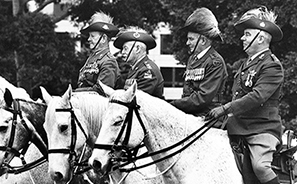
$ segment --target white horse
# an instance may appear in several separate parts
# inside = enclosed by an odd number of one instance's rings
[[[139,111],[147,134],[145,135],[142,127],[134,114],[132,124],[132,128],[130,138],[127,147],[132,148],[140,144],[143,139],[146,147],[150,152],[154,152],[172,145],[176,143],[204,125],[203,119],[186,114],[171,105],[165,101],[151,96],[137,89],[137,84],[135,83],[125,91],[121,90],[113,91],[104,87],[104,91],[111,95],[110,100],[118,103],[109,103],[107,110],[103,119],[101,130],[97,139],[96,144],[101,145],[113,145],[121,129],[128,112],[128,108],[123,104],[131,102],[136,96],[136,103],[140,106]],[[160,171],[167,171],[162,174],[165,183],[172,184],[179,183],[228,184],[237,184],[242,183],[242,177],[237,168],[229,142],[226,131],[218,129],[211,129],[186,149],[177,155],[156,164]],[[100,149],[94,149],[88,164],[98,166],[104,172],[107,168],[111,160],[110,155],[110,150]],[[167,151],[151,157],[154,161],[164,157],[173,151]],[[121,145],[123,138],[118,145]]]
[[[14,136],[11,132],[12,126],[13,112],[9,112],[7,109],[9,105],[13,109],[15,104],[10,104],[13,100],[13,98],[19,98],[18,102],[20,106],[20,112],[22,113],[23,119],[30,131],[35,132],[37,131],[38,123],[43,123],[45,110],[45,105],[36,102],[31,99],[24,89],[18,88],[11,84],[6,80],[0,76],[0,147],[7,147],[9,140],[13,137],[11,148],[15,149],[16,151],[20,151],[28,142],[32,136],[32,134],[28,132],[22,123],[20,117],[16,115],[16,126]],[[37,182],[48,184],[52,183],[52,181],[45,171],[47,171],[46,164],[43,164],[28,171],[17,174],[13,174],[3,175],[7,167],[3,166],[4,161],[11,166],[16,166],[14,167],[22,166],[21,160],[13,155],[13,154],[8,151],[6,157],[4,149],[0,153],[0,183],[11,184],[33,184]],[[42,157],[41,152],[36,148],[34,144],[31,144],[25,154],[25,161],[28,163],[32,162]]]
[[[69,161],[69,153],[61,153],[61,149],[68,150],[73,146],[74,148],[74,152],[79,156],[86,142],[92,148],[100,131],[103,114],[104,114],[108,103],[108,98],[100,96],[97,92],[91,91],[72,92],[71,86],[70,85],[66,92],[60,97],[53,98],[43,87],[42,89],[42,95],[48,106],[46,113],[44,127],[47,133],[49,143],[48,146],[49,151],[53,150],[49,155],[49,172],[52,179],[57,183],[65,183],[71,179],[73,174],[73,168]],[[143,177],[138,173],[129,174],[125,179],[125,173],[121,173],[116,171],[111,174],[111,177],[114,183],[120,183],[124,181],[126,183],[162,183],[157,180],[150,180],[146,181],[142,180]],[[71,140],[73,137],[73,129],[74,125],[76,129],[76,139],[74,145],[71,146]],[[56,112],[60,109],[69,109],[64,111]],[[75,125],[70,120],[74,118],[75,120]]]

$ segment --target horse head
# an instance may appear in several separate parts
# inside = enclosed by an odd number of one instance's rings
[[[29,146],[30,141],[37,145],[37,146],[44,155],[46,155],[46,144],[45,131],[42,138],[39,133],[41,133],[36,125],[36,121],[43,122],[42,118],[44,115],[45,107],[40,104],[36,105],[35,102],[22,99],[14,99],[9,89],[6,89],[3,95],[3,100],[1,100],[0,109],[0,170],[1,168],[0,175],[8,171],[10,162],[14,156],[22,157]],[[34,113],[42,115],[39,117],[32,117]],[[21,153],[20,150],[24,150]],[[44,112],[41,110],[44,109]],[[36,112],[29,112],[34,111]]]
[[[89,165],[91,165],[95,171],[100,171],[106,173],[112,169],[115,159],[120,156],[124,154],[132,148],[137,147],[143,140],[145,136],[142,132],[144,127],[137,123],[132,123],[136,119],[135,115],[134,110],[139,108],[136,103],[135,98],[137,90],[137,86],[136,82],[126,90],[115,90],[110,97],[106,112],[102,121],[102,126],[94,148],[92,155],[89,160]]]
[[[81,157],[89,157],[84,155],[83,149],[87,143],[95,142],[96,136],[101,126],[101,122],[99,120],[100,113],[101,111],[98,106],[101,102],[97,99],[106,99],[95,92],[85,91],[77,92],[73,92],[70,84],[69,87],[65,93],[61,96],[52,96],[43,88],[41,88],[43,98],[48,106],[45,117],[45,122],[44,127],[47,133],[49,142],[48,146],[49,158],[49,172],[52,179],[57,183],[65,183],[72,179],[75,171],[76,165],[79,161]],[[107,105],[107,98],[106,103]]]

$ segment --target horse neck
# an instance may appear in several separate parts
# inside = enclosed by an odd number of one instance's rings
[[[46,133],[43,127],[43,125],[45,121],[45,117],[46,105],[44,104],[38,103],[33,101],[19,100],[21,105],[21,109],[24,114],[25,112],[25,115],[26,117],[41,137],[46,144],[47,142],[47,138]]]
[[[180,141],[195,130],[202,126],[203,122],[198,118],[191,115],[186,114],[179,110],[174,107],[165,101],[152,97],[145,95],[138,95],[137,98],[137,102],[141,108],[140,110],[146,120],[146,127],[148,131],[148,136],[146,142],[146,146],[149,151],[157,151],[172,145]],[[164,153],[156,156],[152,159],[157,159],[169,153]],[[167,166],[163,164],[164,168]]]

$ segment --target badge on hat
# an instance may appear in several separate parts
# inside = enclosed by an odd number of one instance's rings
[[[133,35],[135,38],[139,38],[140,36],[141,35],[137,32],[133,33]]]
[[[106,30],[109,30],[109,27],[105,24],[102,28]]]
[[[266,26],[264,22],[262,22],[258,25],[260,25],[260,27],[264,28]]]

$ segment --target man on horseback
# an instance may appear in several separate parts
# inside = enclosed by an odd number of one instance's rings
[[[284,71],[281,63],[272,53],[269,48],[271,42],[281,41],[283,35],[282,31],[275,23],[276,15],[265,7],[260,7],[246,12],[235,25],[236,29],[243,32],[241,39],[243,42],[243,47],[248,56],[248,60],[242,64],[235,76],[232,92],[233,92],[233,97],[232,101],[222,106],[212,109],[209,114],[209,117],[216,118],[228,114],[227,125],[227,131],[230,139],[230,143],[237,162],[238,167],[242,174],[245,184],[256,184],[260,183],[271,184],[279,184],[279,178],[272,169],[271,164],[273,159],[273,155],[280,147],[282,130],[278,107],[281,94],[281,88],[284,78]]]
[[[88,34],[88,40],[92,53],[88,58],[84,66],[80,69],[78,83],[78,88],[86,87],[90,87],[97,91],[102,95],[104,95],[104,93],[99,85],[99,81],[112,88],[114,88],[119,77],[119,68],[116,60],[114,56],[110,53],[109,42],[119,31],[117,27],[112,24],[113,18],[106,14],[102,12],[96,12],[92,17],[89,26],[81,31],[83,35]]]
[[[185,81],[184,85],[182,98],[172,101],[171,104],[184,112],[198,116],[204,115],[211,109],[221,105],[221,97],[225,82],[227,78],[227,72],[225,63],[223,57],[211,46],[214,40],[222,41],[221,35],[216,18],[210,10],[206,8],[198,8],[187,18],[185,25],[182,29],[187,31],[187,40],[186,44],[189,46],[191,54],[187,64],[186,70],[184,74]]]
[[[126,88],[133,84],[133,81],[136,80],[138,88],[139,89],[151,95],[159,98],[163,98],[164,80],[159,68],[153,61],[148,58],[147,54],[148,50],[152,49],[156,47],[156,43],[154,39],[144,30],[137,27],[131,27],[121,33],[114,42],[115,47],[121,50],[121,55],[123,60],[127,63],[131,65],[131,67],[127,75],[127,79],[125,80],[125,84],[124,88]]]

